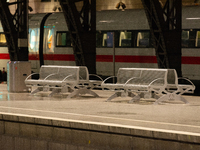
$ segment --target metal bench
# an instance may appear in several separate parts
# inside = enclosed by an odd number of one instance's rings
[[[181,95],[185,93],[194,93],[195,87],[195,86],[189,79],[181,77],[179,79],[178,77],[175,69],[168,69],[167,78],[167,83],[165,87],[165,89],[163,89],[155,93],[159,93],[160,97],[158,97],[154,104],[157,104],[163,101],[168,100],[180,100],[184,102],[184,103],[188,103],[188,101],[184,98]],[[181,81],[183,82],[178,82]]]
[[[30,93],[34,94],[41,91],[45,92],[52,91],[48,96],[52,96],[56,93],[62,93],[69,92],[72,94],[69,94],[67,98],[70,98],[74,96],[78,96],[80,94],[91,94],[96,97],[98,97],[98,96],[95,92],[91,91],[93,85],[89,80],[89,75],[87,67],[83,66],[66,66],[46,65],[42,65],[40,69],[39,76],[40,76],[38,80],[32,79],[30,77],[37,73],[34,73],[30,75],[25,79],[25,83],[28,88],[29,86],[31,91],[32,87],[36,87],[36,89]]]
[[[176,72],[174,69],[163,69],[141,68],[120,68],[118,71],[117,78],[117,82],[113,84],[111,83],[107,83],[108,80],[114,77],[110,77],[106,79],[102,82],[102,88],[104,88],[115,91],[115,93],[106,100],[110,102],[113,98],[121,96],[127,96],[132,97],[131,101],[129,102],[133,102],[137,100],[140,100],[140,98],[155,98],[157,99],[155,103],[156,104],[163,101],[171,99],[177,99],[183,101],[184,103],[188,103],[187,102],[182,96],[181,98],[181,94],[186,93],[190,93],[194,91],[195,87],[190,80],[186,80],[189,81],[190,85],[180,85],[178,84],[178,80]]]

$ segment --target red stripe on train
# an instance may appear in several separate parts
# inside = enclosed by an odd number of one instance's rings
[[[0,59],[10,59],[10,58],[9,54],[1,53],[0,55]]]
[[[157,63],[156,56],[132,56],[116,55],[115,58],[115,62],[119,62],[132,63]],[[113,62],[113,56],[111,55],[97,55],[96,57],[96,61],[99,62]]]
[[[157,63],[156,56],[138,56],[116,55],[115,58],[115,62],[136,63]],[[72,54],[45,54],[44,57],[45,60],[65,61],[75,61],[74,55]],[[186,56],[182,56],[182,64],[194,64],[199,65],[200,63],[200,57]],[[111,55],[97,55],[96,57],[96,61],[99,62],[113,62],[113,56]],[[0,59],[10,59],[9,54],[5,53],[1,53],[0,55]],[[29,56],[29,60],[39,60],[39,55],[35,55],[31,54]]]
[[[74,55],[72,54],[54,54],[52,55],[47,54],[43,55],[44,59],[47,60],[64,61],[75,61]]]
[[[182,56],[182,64],[196,64],[197,65],[198,64],[199,66],[200,62],[200,57],[196,57],[186,56]]]

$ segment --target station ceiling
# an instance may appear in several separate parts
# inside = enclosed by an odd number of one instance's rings
[[[96,0],[96,9],[97,11],[106,10],[116,10],[116,6],[119,2],[123,2],[126,6],[126,9],[141,9],[143,8],[142,1],[140,0]],[[41,2],[43,0],[29,0],[29,5],[33,10],[33,11],[29,13],[39,13],[56,12],[52,10],[55,6],[59,6],[59,0],[51,0],[44,2],[45,1]],[[200,7],[200,0],[182,0],[183,7],[184,6],[190,6],[199,5]],[[81,10],[83,4],[81,3],[83,2],[78,2],[76,3],[78,10]],[[159,0],[163,5],[165,4],[167,0]],[[13,12],[14,13],[16,8],[13,5],[13,10],[11,7],[11,12]],[[8,0],[11,2],[15,2],[17,0]],[[56,11],[58,11],[57,9]]]
[[[110,1],[106,0],[96,0],[97,11],[100,10],[115,9],[116,9],[116,5],[121,1],[122,2],[126,5],[126,9],[139,9],[143,8],[143,6],[141,0],[108,0]],[[183,7],[184,6],[189,6],[200,5],[200,0],[182,0]],[[159,0],[161,3],[166,4],[164,3],[168,0]]]

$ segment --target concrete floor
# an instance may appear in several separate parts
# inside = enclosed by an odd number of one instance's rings
[[[127,102],[131,99],[127,97],[113,99],[111,102],[106,102],[106,100],[113,92],[97,90],[95,91],[101,97],[95,98],[89,95],[67,99],[67,95],[56,95],[52,97],[48,97],[48,93],[39,93],[32,95],[29,93],[8,93],[6,84],[0,84],[0,114],[11,114],[36,117],[41,117],[52,118],[61,120],[66,119],[74,121],[87,122],[98,124],[105,124],[115,126],[122,126],[147,129],[154,130],[158,130],[170,132],[176,132],[186,134],[188,133],[193,134],[200,135],[200,97],[192,96],[184,96],[189,102],[189,104],[184,104],[179,101],[170,101],[160,105],[152,105],[154,101],[153,99],[145,100],[141,100],[140,102],[132,103]]]

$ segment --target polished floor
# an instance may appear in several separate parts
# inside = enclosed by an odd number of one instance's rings
[[[97,90],[95,91],[100,97],[98,98],[88,95],[67,99],[68,94],[60,95],[56,95],[52,97],[48,97],[48,93],[39,93],[32,95],[29,93],[8,93],[6,84],[0,84],[0,114],[13,114],[21,116],[39,117],[59,119],[59,120],[66,119],[74,121],[95,123],[96,124],[101,124],[122,126],[139,128],[155,130],[161,130],[170,132],[174,132],[195,134],[200,136],[200,97],[196,96],[184,96],[189,102],[189,104],[184,104],[179,101],[171,101],[158,105],[153,105],[154,99],[143,100],[135,103],[128,103],[131,98],[125,97],[120,97],[115,99],[110,102],[106,102],[106,100],[113,92]]]

